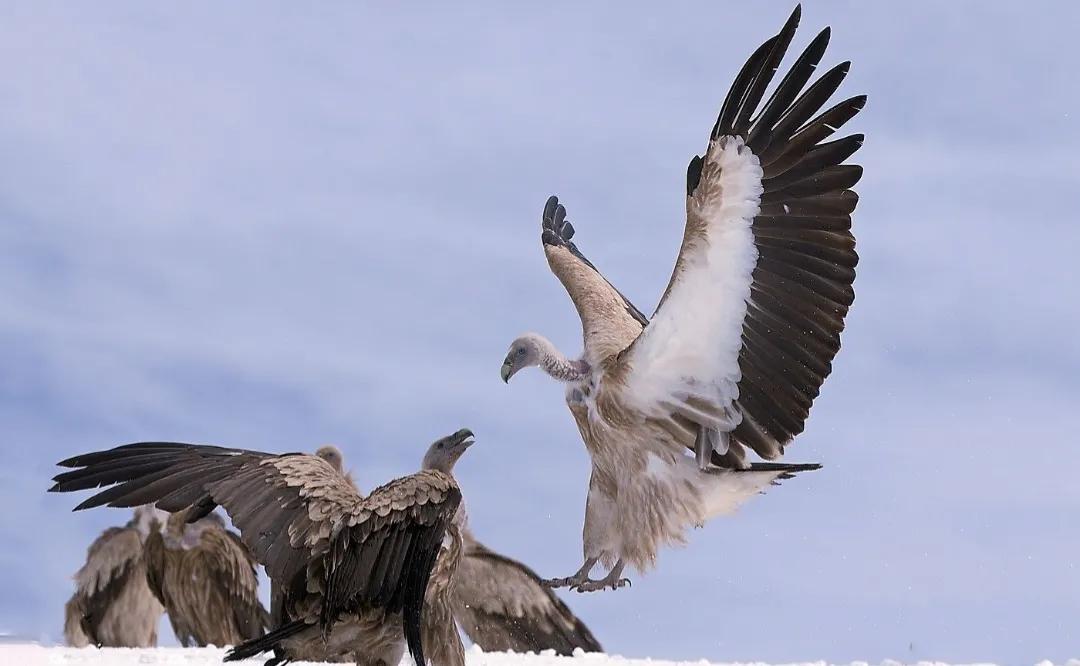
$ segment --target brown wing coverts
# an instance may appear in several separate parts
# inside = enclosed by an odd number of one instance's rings
[[[474,542],[467,551],[459,569],[455,605],[462,610],[456,612],[466,634],[485,651],[539,652],[550,649],[561,655],[571,655],[577,647],[589,652],[602,652],[603,648],[589,629],[550,588],[544,585],[538,575],[523,563],[490,550],[482,544]],[[469,581],[470,576],[484,576],[481,581]],[[462,589],[471,582],[476,582],[475,589]],[[530,599],[511,598],[522,594],[531,595]],[[522,591],[522,581],[528,587]]]
[[[802,53],[759,111],[759,104],[792,39],[802,11],[798,6],[779,34],[766,41],[747,60],[726,97],[710,139],[739,135],[759,158],[764,176],[760,212],[753,222],[752,229],[759,256],[753,276],[739,359],[742,376],[737,404],[744,418],[732,436],[767,459],[781,455],[784,445],[802,430],[810,409],[838,351],[846,313],[854,298],[853,284],[857,260],[850,216],[859,198],[851,189],[863,175],[861,166],[840,164],[862,146],[862,134],[822,142],[865,106],[866,96],[851,97],[815,117],[846,76],[850,63],[844,62],[828,71],[802,92],[829,44],[830,29],[824,29]],[[687,193],[692,194],[700,181],[702,158],[694,157],[687,170]]]
[[[51,491],[64,492],[113,485],[77,505],[76,510],[102,505],[131,506],[153,502],[171,513],[195,506],[188,519],[194,520],[221,504],[241,533],[242,540],[284,590],[303,594],[314,582],[322,593],[321,623],[326,631],[339,615],[373,607],[402,612],[405,636],[416,663],[424,663],[419,631],[424,592],[447,525],[460,501],[460,491],[450,477],[437,471],[425,471],[390,482],[363,498],[323,459],[305,454],[277,455],[248,450],[175,443],[139,443],[70,458],[59,465],[79,468],[56,476]]]

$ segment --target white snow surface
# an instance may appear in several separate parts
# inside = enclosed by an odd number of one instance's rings
[[[63,665],[80,666],[215,666],[221,664],[226,650],[215,648],[162,648],[140,649],[46,647],[33,644],[0,644],[0,664],[15,666]],[[474,646],[467,651],[466,663],[471,666],[620,666],[713,666],[705,660],[677,662],[647,658],[634,659],[595,653],[579,653],[571,657],[557,656],[551,653],[533,654],[485,653]],[[789,663],[782,666],[833,666],[823,661]],[[910,666],[952,666],[944,662],[909,662]],[[726,663],[725,666],[771,666],[761,662]],[[229,664],[261,665],[266,658],[258,658]],[[878,666],[908,666],[902,661],[884,661]],[[1069,659],[1062,666],[1080,666],[1080,659]],[[867,662],[851,662],[848,666],[872,666]],[[1055,666],[1052,662],[1042,661],[1033,666]],[[407,656],[401,665],[412,666],[412,660]],[[967,666],[994,666],[988,663],[975,663]],[[291,662],[300,666],[312,662]]]

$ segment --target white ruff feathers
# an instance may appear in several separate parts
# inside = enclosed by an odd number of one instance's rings
[[[762,173],[758,158],[745,147],[742,138],[726,136],[710,143],[699,185],[687,205],[687,215],[705,222],[704,238],[692,238],[683,251],[682,267],[667,297],[634,348],[626,395],[644,412],[661,412],[673,408],[723,432],[733,430],[738,424],[738,415],[731,405],[738,396],[737,382],[742,378],[738,363],[743,325],[754,267],[759,257],[750,225],[758,213],[762,188]],[[685,403],[688,396],[696,396],[724,410],[726,416],[720,419],[701,414]]]

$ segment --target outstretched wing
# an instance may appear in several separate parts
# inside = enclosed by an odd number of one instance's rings
[[[56,476],[51,491],[64,492],[111,485],[77,506],[76,510],[97,506],[133,506],[155,501],[159,508],[173,512],[193,507],[188,520],[197,520],[221,504],[240,531],[242,539],[273,580],[291,590],[299,583],[322,594],[321,622],[327,630],[340,612],[382,606],[393,612],[404,610],[406,635],[413,656],[422,657],[418,626],[427,581],[449,520],[460,501],[460,492],[450,476],[430,470],[394,481],[363,498],[325,460],[305,453],[278,455],[240,449],[173,443],[140,443],[70,458],[59,465],[79,468]]]
[[[633,304],[614,287],[578,249],[572,240],[575,230],[566,217],[566,209],[554,195],[546,203],[542,219],[542,241],[549,266],[568,292],[577,310],[582,323],[586,359],[592,364],[621,351],[638,335],[648,320]]]
[[[520,562],[490,550],[482,544],[472,541],[465,550],[457,572],[454,597],[455,616],[470,639],[486,651],[538,652],[549,649],[563,655],[570,655],[577,647],[589,652],[602,652],[602,647],[587,627],[540,579],[532,570]]]
[[[681,250],[668,287],[650,325],[624,355],[626,398],[658,418],[671,413],[699,424],[698,449],[704,442],[715,463],[723,453],[741,466],[744,444],[765,458],[775,458],[801,430],[838,349],[845,316],[854,298],[852,287],[857,259],[850,223],[857,196],[851,189],[863,174],[860,166],[840,164],[862,145],[862,134],[823,142],[865,105],[865,96],[852,97],[813,117],[829,99],[849,70],[847,61],[831,69],[802,93],[824,52],[831,33],[827,27],[806,48],[763,106],[758,106],[795,32],[801,11],[797,8],[781,31],[754,52],[738,75],[722,107],[704,156],[691,160],[687,176],[687,220]]]

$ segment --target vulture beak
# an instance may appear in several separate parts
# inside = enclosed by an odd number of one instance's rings
[[[500,375],[504,383],[508,383],[509,379],[513,373],[512,372],[512,366],[511,362],[509,358],[507,358],[502,365]]]
[[[475,443],[474,435],[469,429],[465,428],[458,431],[452,436],[455,446],[460,447],[463,451]]]

